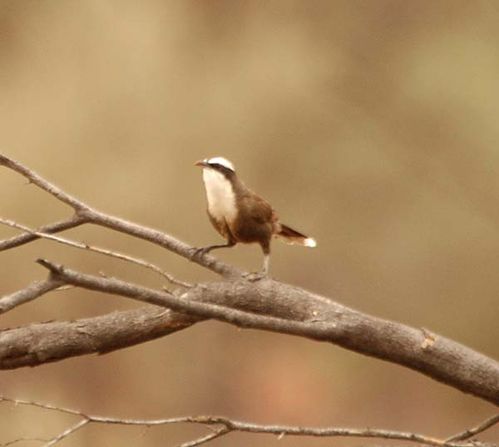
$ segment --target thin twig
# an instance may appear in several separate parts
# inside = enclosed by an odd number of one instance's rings
[[[81,242],[72,240],[51,234],[46,233],[32,229],[25,225],[21,224],[9,219],[0,218],[0,224],[25,231],[27,233],[65,245],[84,250],[90,251],[129,262],[149,269],[159,274],[172,283],[187,288],[192,287],[192,284],[179,280],[174,277],[170,274],[159,267],[145,260],[107,249],[102,248]]]
[[[83,427],[91,422],[89,419],[84,418],[75,424],[71,426],[49,441],[49,442],[45,443],[43,447],[50,447],[56,444],[60,441],[74,433]]]
[[[36,231],[49,234],[61,232],[81,225],[87,222],[82,216],[75,215],[68,219],[39,227]],[[32,233],[25,233],[5,239],[0,241],[0,251],[2,251],[15,248],[40,238]]]
[[[460,441],[469,439],[477,434],[482,432],[490,428],[499,422],[499,414],[495,414],[497,415],[492,416],[476,426],[463,431],[446,439],[446,442]]]
[[[9,447],[17,443],[32,442],[48,442],[48,440],[41,438],[19,438],[4,443],[0,443],[0,447]]]
[[[136,419],[125,419],[86,414],[81,411],[38,402],[15,399],[0,396],[0,402],[7,402],[17,405],[26,405],[68,414],[80,417],[79,421],[51,440],[46,446],[50,446],[80,429],[89,423],[141,426],[156,426],[183,423],[221,427],[214,432],[192,441],[182,444],[181,447],[193,447],[231,432],[240,432],[293,436],[332,437],[355,437],[400,440],[439,447],[472,447],[471,443],[456,443],[420,434],[390,430],[366,428],[314,427],[304,427],[281,425],[256,424],[218,416],[190,416],[148,420]]]
[[[193,447],[201,445],[206,443],[212,440],[223,436],[233,431],[224,426],[219,428],[216,430],[206,435],[196,439],[181,444],[177,447]]]

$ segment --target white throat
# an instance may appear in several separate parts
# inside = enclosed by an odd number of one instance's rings
[[[203,168],[203,179],[205,186],[208,204],[208,210],[213,217],[218,220],[224,220],[228,223],[232,222],[236,217],[237,213],[235,194],[231,183],[224,175],[217,171],[209,168]]]

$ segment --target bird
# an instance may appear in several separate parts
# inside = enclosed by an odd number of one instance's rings
[[[239,243],[258,243],[261,247],[264,256],[262,269],[254,275],[255,280],[268,276],[270,264],[270,249],[272,236],[283,239],[286,243],[301,245],[307,247],[316,247],[317,243],[314,238],[309,237],[280,222],[276,213],[268,202],[248,188],[237,176],[233,163],[223,157],[218,156],[197,161],[195,165],[202,168],[202,174],[207,200],[207,211],[209,219],[214,227],[222,237],[226,239],[226,243],[214,245],[196,249],[195,255],[203,256],[214,249],[232,247]]]

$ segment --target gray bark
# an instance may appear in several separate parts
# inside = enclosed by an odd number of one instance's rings
[[[468,393],[499,405],[499,363],[450,339],[399,323],[371,316],[349,308],[330,299],[296,287],[270,280],[251,282],[246,280],[226,281],[197,286],[179,296],[139,286],[115,279],[84,274],[46,261],[40,262],[52,271],[52,277],[62,282],[84,288],[126,297],[171,309],[161,317],[150,308],[138,310],[133,313],[117,313],[106,316],[66,323],[41,324],[0,332],[0,368],[7,369],[37,364],[92,352],[101,353],[165,335],[207,318],[226,322],[240,327],[264,330],[300,336],[319,341],[329,342],[360,353],[405,366]],[[40,352],[44,355],[27,355],[28,352]]]

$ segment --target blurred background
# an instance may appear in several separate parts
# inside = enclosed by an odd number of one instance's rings
[[[499,125],[499,3],[478,1],[172,1],[90,0],[84,1],[0,0],[0,152],[14,158],[98,209],[162,230],[198,247],[222,241],[207,219],[201,173],[192,163],[201,158],[222,155],[233,161],[245,183],[272,202],[284,222],[318,239],[318,249],[311,250],[273,243],[272,276],[325,295],[359,310],[442,334],[495,358],[499,355],[499,274]],[[262,423],[378,427],[445,436],[479,422],[494,412],[493,406],[406,369],[322,343],[206,322],[177,334],[101,357],[85,356],[35,368],[0,372],[0,393],[117,417],[154,418],[193,414],[218,414]],[[12,292],[46,275],[32,260],[41,256],[91,273],[102,272],[159,288],[162,280],[141,268],[40,240],[24,247],[1,253],[0,295]],[[141,305],[124,299],[76,290],[53,293],[2,316],[1,328],[41,321],[82,318]],[[71,215],[71,211],[14,173],[0,169],[0,215],[34,227]],[[187,281],[210,281],[216,276],[156,246],[102,229],[88,226],[67,232],[68,237],[143,257]],[[172,445],[208,432],[199,427],[129,428],[91,425],[59,444],[63,446]],[[0,444],[20,437],[51,437],[75,421],[69,416],[5,405],[0,406]],[[213,442],[211,446],[285,446],[367,445],[363,440],[278,439],[266,436],[234,434]],[[260,267],[261,254],[258,246],[240,246],[217,253],[221,259],[251,271]],[[1,227],[1,239],[17,233]],[[498,440],[498,428],[482,438]]]

